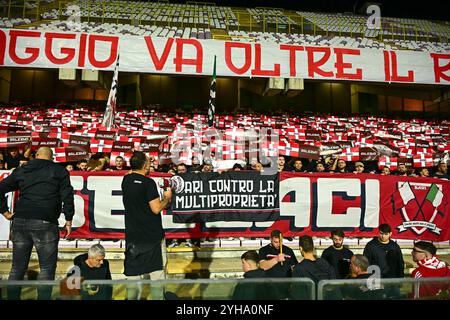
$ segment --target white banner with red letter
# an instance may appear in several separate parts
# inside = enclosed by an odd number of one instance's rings
[[[214,55],[219,62],[216,72],[217,76],[246,77],[273,77],[336,80],[437,84],[450,85],[450,53],[436,53],[412,51],[325,47],[303,45],[251,43],[226,41],[155,37],[147,36],[123,36],[29,30],[0,29],[0,66],[36,68],[67,68],[113,70],[118,52],[120,50],[120,69],[124,72],[135,72],[169,74],[202,75],[208,76],[212,75]]]

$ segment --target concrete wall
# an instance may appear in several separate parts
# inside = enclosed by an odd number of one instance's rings
[[[271,96],[263,95],[267,79],[263,78],[217,78],[216,106],[218,112],[230,113],[237,110],[242,111],[252,110],[263,113],[278,111],[297,113],[304,111],[334,113],[399,114],[433,115],[439,112],[443,114],[450,111],[447,103],[438,106],[434,103],[443,93],[443,89],[429,86],[410,86],[341,82],[325,82],[310,80],[304,81],[304,88],[297,96],[289,97],[281,93]],[[118,102],[123,105],[127,105],[131,108],[154,104],[160,104],[165,110],[194,111],[206,112],[208,104],[211,77],[201,77],[120,73],[119,79]],[[70,86],[58,80],[58,70],[40,69],[36,70],[22,69],[0,69],[0,102],[17,101],[72,102],[93,103],[102,107],[107,100],[112,72],[104,72],[106,89],[92,89],[82,82],[75,86]]]
[[[39,70],[17,69],[10,70],[11,76],[11,85],[9,89],[9,101],[13,101],[18,100],[23,101],[38,102],[42,101],[47,102],[56,102],[65,101],[70,102],[75,100],[82,101],[106,101],[109,89],[95,89],[85,86],[81,83],[79,87],[71,87],[58,80],[58,74],[57,70]],[[0,101],[8,101],[6,90],[1,86],[1,97]]]
[[[165,107],[174,108],[181,107],[182,109],[189,110],[193,107],[206,112],[210,95],[210,91],[211,77],[186,77],[163,75],[141,75],[140,89],[143,105],[155,104],[159,104]],[[226,78],[216,78],[216,106],[218,111],[221,110],[232,112],[238,104],[238,79]]]
[[[9,102],[10,96],[11,73],[11,70],[3,68],[4,69],[0,69],[0,102]]]

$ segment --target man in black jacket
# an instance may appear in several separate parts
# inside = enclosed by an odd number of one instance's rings
[[[251,282],[249,283],[241,282],[237,284],[234,290],[232,298],[234,300],[255,300],[264,298],[264,295],[267,295],[267,289],[262,280],[261,279],[261,283],[257,283]],[[250,250],[242,254],[241,258],[242,268],[244,272],[243,278],[248,279],[252,279],[265,278],[266,276],[264,270],[259,268],[259,257],[258,253],[254,250]]]
[[[111,275],[108,261],[105,257],[105,250],[103,246],[99,244],[92,245],[88,251],[89,252],[77,256],[74,260],[74,265],[80,268],[80,275],[83,280],[111,280]],[[98,285],[92,286],[82,286],[81,295],[83,300],[112,300],[112,287],[108,285]]]
[[[305,235],[300,237],[299,242],[299,247],[303,260],[300,262],[293,268],[292,277],[305,278],[311,279],[315,283],[317,292],[319,280],[332,280],[337,278],[333,267],[324,259],[316,257],[314,253],[314,245],[312,237],[307,235]],[[294,284],[291,289],[293,299],[308,299],[307,290],[299,284]],[[333,292],[332,299],[341,298]]]
[[[366,244],[363,255],[368,258],[370,265],[376,265],[380,268],[381,278],[404,278],[404,262],[401,250],[398,244],[391,240],[392,232],[391,227],[387,224],[381,224],[379,227],[379,235]]]
[[[367,258],[370,264],[378,266],[379,270],[378,274],[383,278],[404,278],[404,261],[401,249],[397,243],[391,240],[392,232],[390,225],[386,224],[381,224],[379,227],[379,233],[378,237],[374,237],[366,246],[363,253]],[[400,288],[394,284],[389,286],[385,286],[385,291],[388,297],[396,299],[400,297]]]
[[[298,263],[298,261],[292,249],[284,245],[282,245],[281,240],[282,235],[280,230],[273,230],[270,235],[270,244],[263,247],[259,250],[259,264],[261,269],[265,270],[267,278],[278,278],[291,277],[291,268]],[[279,250],[281,246],[282,250]]]
[[[350,260],[353,255],[353,252],[344,246],[343,243],[345,234],[340,228],[335,230],[331,231],[331,238],[333,242],[333,245],[324,250],[321,256],[321,258],[326,260],[334,269],[338,279],[345,279],[349,275],[350,269]]]
[[[12,228],[13,254],[12,268],[8,280],[22,280],[27,270],[33,246],[36,247],[41,271],[38,280],[54,280],[57,260],[59,236],[58,223],[59,216],[63,211],[66,219],[65,227],[66,237],[70,234],[74,212],[74,192],[70,182],[69,172],[62,166],[53,163],[53,151],[47,147],[40,147],[36,154],[36,159],[31,161],[27,164],[16,169],[13,173],[0,183],[0,211],[9,221],[14,217]],[[20,194],[15,206],[15,213],[10,213],[5,197],[6,193],[20,189]],[[38,299],[51,299],[51,287],[44,288],[38,288]],[[13,299],[20,299],[20,288],[8,290],[8,298]]]
[[[369,260],[363,255],[359,254],[355,254],[351,259],[350,266],[352,279],[366,279],[365,283],[351,285],[342,287],[341,290],[345,299],[362,300],[377,300],[386,298],[385,292],[380,283],[379,279],[374,278],[368,270],[369,266]]]

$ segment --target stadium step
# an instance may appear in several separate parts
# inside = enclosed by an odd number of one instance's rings
[[[238,21],[240,27],[244,27],[246,28],[251,26],[255,27],[259,26],[258,22],[254,20],[247,10],[240,8],[232,8],[233,11]]]
[[[28,29],[38,27],[43,24],[45,24],[50,22],[53,20],[42,20],[38,21],[35,21],[28,24],[25,24],[14,27],[17,29]]]
[[[180,247],[176,248],[168,248],[167,253],[168,264],[167,269],[168,278],[176,279],[191,278],[229,278],[240,277],[242,273],[240,257],[244,251],[251,250],[256,250],[261,247],[208,248],[188,247]],[[73,264],[73,258],[78,255],[86,252],[88,248],[60,248],[58,257],[59,259],[57,267],[56,275],[58,279],[62,279]],[[106,248],[106,257],[110,263],[110,267],[113,279],[124,279],[123,270],[123,261],[124,257],[122,248]],[[6,280],[11,267],[12,257],[12,253],[10,248],[0,249],[0,278]],[[402,246],[402,250],[405,262],[405,273],[410,275],[416,264],[412,261],[411,252],[412,246]],[[29,270],[29,276],[32,277],[39,271],[37,254],[33,251],[30,261]],[[448,245],[439,249],[439,257],[450,264],[450,247]],[[364,248],[362,245],[348,247],[355,253],[362,253]],[[319,257],[322,252],[327,246],[319,246],[316,251]],[[298,250],[294,249],[297,258],[301,258]]]
[[[215,29],[211,29],[211,34],[213,39],[218,40],[222,40],[226,41],[227,40],[231,40],[231,39],[230,35],[226,32],[226,30],[221,29],[217,29],[213,28]]]

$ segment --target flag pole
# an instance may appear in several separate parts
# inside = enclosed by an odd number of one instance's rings
[[[212,77],[210,89],[210,95],[208,109],[208,127],[213,127],[214,125],[214,120],[216,105],[216,56],[214,56],[213,74]]]
[[[279,237],[280,241],[280,254],[283,254],[283,248],[282,250],[283,246],[283,237],[281,232]],[[280,264],[283,265],[283,261],[281,261]]]
[[[102,126],[109,128],[116,128],[115,122],[115,118],[117,99],[118,80],[119,58],[120,54],[118,50],[114,72],[113,77],[106,107],[104,116],[102,122]]]

